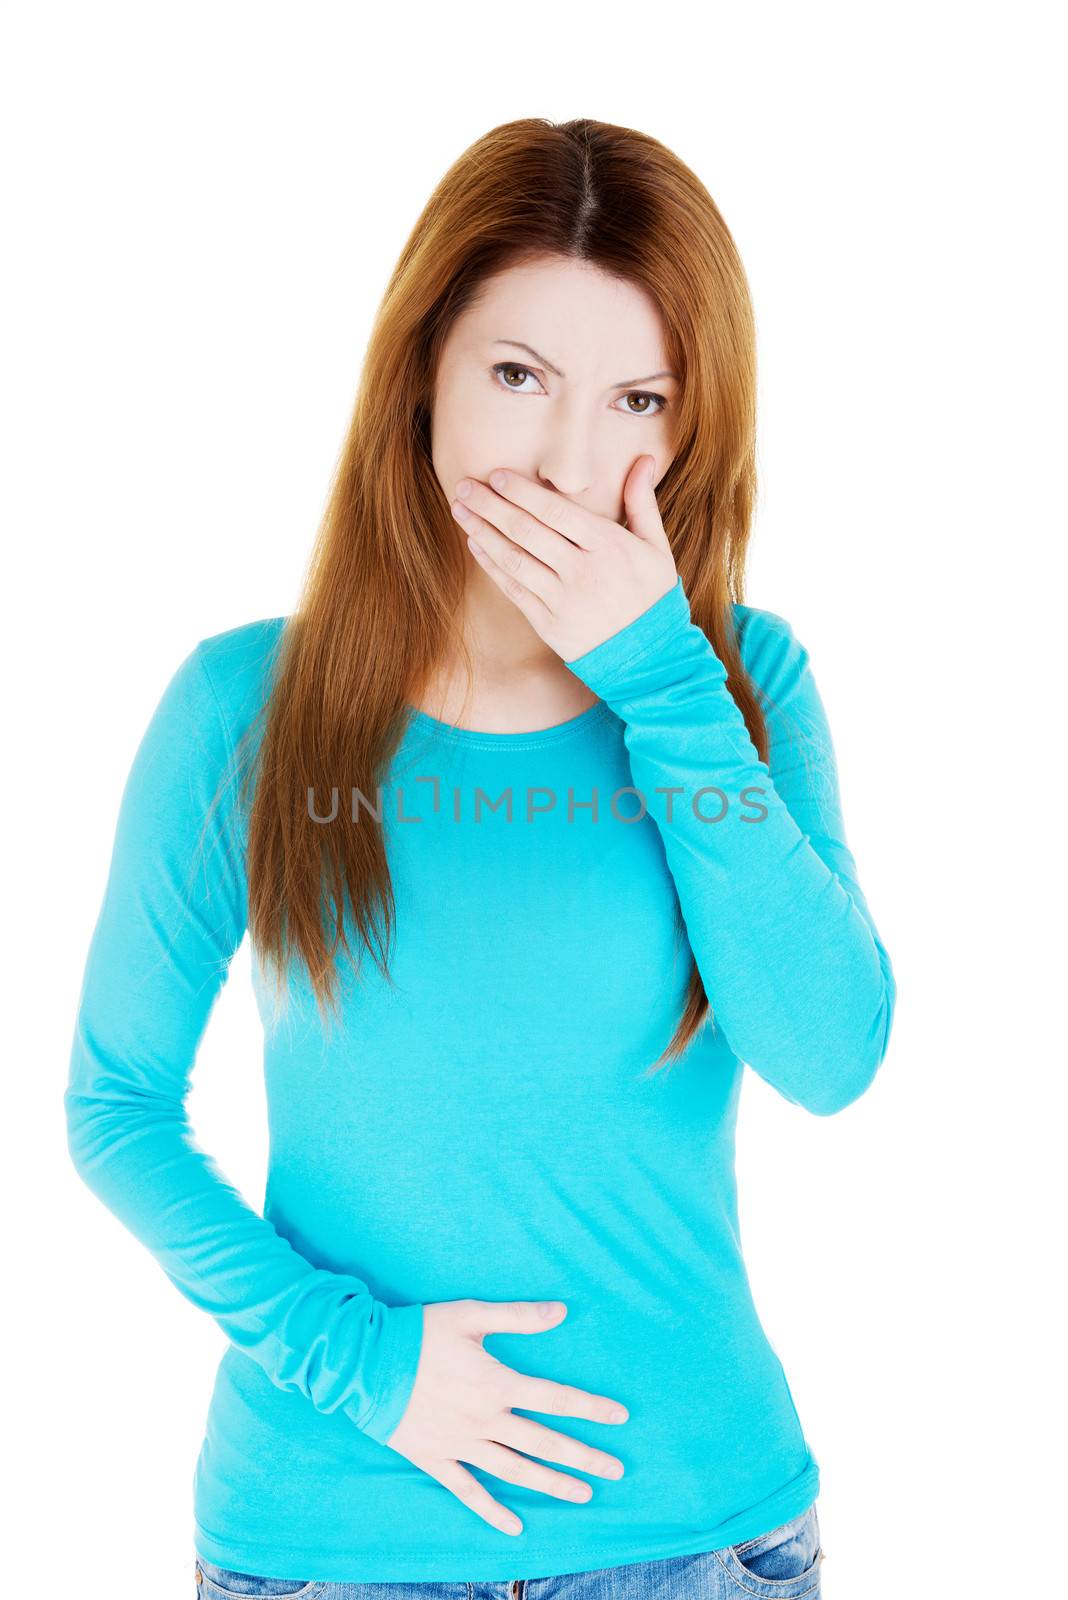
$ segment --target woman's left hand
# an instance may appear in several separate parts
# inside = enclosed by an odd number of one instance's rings
[[[678,575],[654,494],[655,458],[643,454],[633,464],[624,483],[625,528],[610,519],[585,510],[562,495],[513,470],[495,469],[487,483],[469,477],[470,492],[453,502],[452,512],[467,532],[471,552],[498,587],[522,611],[540,637],[566,661],[573,660],[617,633],[673,588]]]

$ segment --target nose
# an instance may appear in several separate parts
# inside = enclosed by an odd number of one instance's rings
[[[590,492],[596,478],[594,429],[585,425],[574,408],[562,407],[554,413],[538,443],[537,474],[542,483],[567,498],[578,501]]]
[[[546,487],[555,491],[565,498],[580,503],[589,486],[582,482],[581,478],[574,476],[570,479],[564,478],[558,471],[555,475],[551,475],[543,468],[538,471],[539,481]]]
[[[578,501],[590,491],[595,476],[592,451],[575,438],[563,440],[542,452],[537,471],[538,481],[565,497]]]

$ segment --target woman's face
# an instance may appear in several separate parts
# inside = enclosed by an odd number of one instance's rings
[[[454,500],[456,483],[466,475],[485,481],[496,467],[511,468],[553,489],[582,507],[620,523],[624,522],[623,485],[630,467],[645,452],[656,457],[655,483],[671,464],[674,417],[681,383],[669,370],[659,312],[646,291],[587,263],[550,257],[503,271],[484,285],[481,297],[456,320],[443,347],[433,397],[431,440],[433,466],[447,501]]]

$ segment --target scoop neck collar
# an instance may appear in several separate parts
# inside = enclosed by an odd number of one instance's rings
[[[449,741],[488,748],[513,749],[560,743],[585,731],[600,721],[609,709],[605,701],[599,699],[595,704],[576,716],[545,728],[518,732],[498,732],[465,728],[446,723],[409,704],[406,708],[409,715],[410,726],[419,727]]]

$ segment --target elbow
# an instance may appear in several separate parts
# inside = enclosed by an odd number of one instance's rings
[[[119,1094],[92,1091],[94,1086],[80,1084],[72,1080],[64,1092],[64,1111],[68,1154],[75,1170],[90,1189],[99,1194],[105,1170],[116,1152],[122,1150],[136,1137],[138,1122],[135,1106]]]
[[[75,1170],[85,1183],[92,1189],[92,1172],[98,1161],[101,1147],[105,1142],[110,1098],[106,1093],[106,1079],[102,1069],[102,1054],[87,1031],[82,1013],[79,1012],[69,1057],[63,1096],[63,1108],[68,1156]]]
[[[825,1054],[805,1079],[809,1087],[799,1102],[814,1115],[826,1117],[840,1112],[861,1098],[871,1086],[888,1052],[896,1001],[896,986],[892,971],[887,962],[884,972],[884,981],[879,1005],[862,1035],[842,1042],[830,1062]]]
[[[98,1142],[93,1136],[93,1128],[98,1125],[93,1112],[93,1103],[69,1086],[64,1092],[64,1111],[67,1149],[70,1160],[77,1174],[91,1187],[91,1173],[93,1165],[93,1151]]]
[[[808,1111],[817,1116],[824,1117],[835,1115],[860,1099],[870,1086],[877,1072],[879,1063],[858,1069],[854,1062],[851,1071],[828,1074],[825,1069],[816,1081],[819,1087],[807,1093],[801,1102]]]
[[[88,1187],[98,1193],[107,1167],[134,1144],[152,1113],[154,1099],[138,1082],[133,1064],[117,1051],[107,1052],[80,1019],[71,1053],[63,1099],[67,1149],[72,1165]]]

